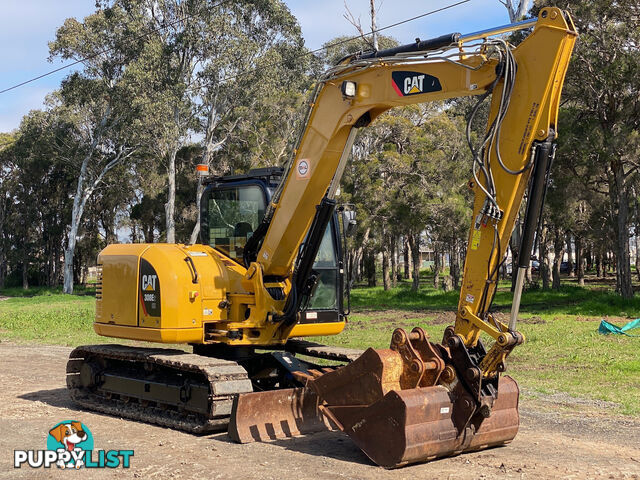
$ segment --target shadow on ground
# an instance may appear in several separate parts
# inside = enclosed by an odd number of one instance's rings
[[[35,401],[44,403],[54,407],[72,409],[77,407],[71,399],[66,388],[56,388],[58,389],[43,390],[31,392],[18,396],[18,398],[30,401]]]

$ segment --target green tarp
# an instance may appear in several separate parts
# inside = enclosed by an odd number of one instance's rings
[[[636,319],[628,323],[622,327],[619,327],[608,322],[604,320],[602,320],[599,326],[598,332],[601,334],[620,334],[630,336],[640,336],[640,335],[632,335],[626,332],[633,329],[640,328],[640,319]]]

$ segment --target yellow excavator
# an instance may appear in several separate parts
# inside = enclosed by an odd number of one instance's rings
[[[184,350],[113,345],[80,346],[71,353],[67,369],[67,384],[73,400],[86,408],[192,432],[228,429],[230,437],[240,442],[263,441],[326,429],[342,429],[376,464],[391,468],[444,456],[509,443],[519,430],[517,382],[503,374],[507,355],[525,340],[516,325],[522,287],[555,150],[559,98],[577,33],[569,14],[556,8],[542,8],[538,18],[470,34],[451,34],[390,49],[349,55],[325,73],[314,92],[302,134],[286,167],[254,170],[245,175],[208,178],[201,204],[201,244],[110,244],[100,254],[94,331],[103,336],[151,342],[192,345],[192,354]],[[468,246],[455,324],[445,329],[442,343],[431,343],[422,328],[393,331],[389,349],[350,350],[316,344],[302,338],[338,334],[345,328],[348,300],[342,252],[344,239],[355,223],[353,211],[337,206],[336,194],[357,132],[390,108],[462,96],[479,96],[470,123],[484,100],[490,98],[490,111],[485,136],[474,142],[467,131],[473,158],[471,188],[475,196]],[[512,313],[507,325],[490,313],[501,265],[525,191],[527,202]],[[531,32],[516,48],[507,42],[503,34],[530,28]],[[487,350],[479,337],[483,333],[493,342]]]

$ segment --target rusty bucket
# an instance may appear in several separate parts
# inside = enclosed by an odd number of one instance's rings
[[[315,392],[322,402],[319,409],[355,442],[372,461],[383,467],[392,468],[445,456],[507,444],[515,437],[519,424],[517,383],[505,375],[499,381],[497,398],[488,418],[478,415],[472,398],[455,378],[447,387],[441,385],[406,387],[407,372],[413,371],[401,353],[390,349],[380,350],[368,349],[362,356],[347,366],[308,381],[307,387]]]

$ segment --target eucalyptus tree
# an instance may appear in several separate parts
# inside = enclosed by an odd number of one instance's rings
[[[13,177],[12,173],[13,169],[11,163],[4,152],[15,143],[15,134],[5,133],[0,133],[0,289],[4,288],[4,284],[7,272],[7,251],[10,245],[7,239],[8,236],[6,227],[9,208],[11,200],[11,192],[13,188]]]
[[[636,18],[640,13],[638,2],[630,0],[597,2],[589,0],[551,2],[571,11],[580,35],[566,79],[564,98],[574,110],[581,128],[582,152],[586,154],[600,172],[597,178],[604,180],[595,189],[604,192],[608,198],[615,241],[617,291],[625,298],[633,297],[631,281],[629,235],[631,179],[640,166],[638,161],[639,145],[637,132],[640,127],[640,99],[638,95],[640,72],[640,25],[629,18]]]
[[[33,111],[24,117],[19,128],[15,133],[15,142],[0,152],[3,191],[0,208],[4,209],[4,222],[7,228],[0,232],[0,238],[5,248],[3,272],[11,266],[14,282],[20,274],[23,287],[28,288],[31,279],[37,280],[39,284],[56,285],[60,277],[60,258],[72,202],[67,186],[73,183],[76,172],[68,160],[78,148],[73,135],[73,126],[63,119],[56,108],[44,111]]]
[[[199,66],[195,76],[198,99],[198,116],[204,138],[201,160],[213,173],[222,174],[258,166],[283,164],[292,151],[305,109],[303,103],[306,97],[303,92],[309,88],[312,80],[309,74],[314,59],[305,48],[298,22],[281,0],[267,0],[259,2],[246,0],[224,4],[199,14],[197,39]],[[191,235],[191,244],[196,241],[200,226],[198,218]],[[199,202],[202,190],[200,185],[196,193],[196,206]]]
[[[516,22],[522,20],[528,11],[531,5],[531,0],[521,0],[517,1],[509,0],[497,0],[504,5],[508,12],[510,22]]]
[[[73,134],[79,147],[69,159],[77,171],[77,177],[64,257],[64,293],[73,293],[73,259],[82,219],[87,202],[110,170],[133,155],[137,148],[133,133],[135,109],[131,108],[136,92],[135,85],[129,82],[128,67],[138,56],[144,44],[131,36],[139,24],[132,12],[123,7],[103,5],[99,2],[97,12],[80,21],[69,17],[57,31],[55,40],[49,43],[50,56],[65,59],[82,59],[83,70],[70,75],[63,81],[59,93],[55,96],[56,107],[73,127]]]

